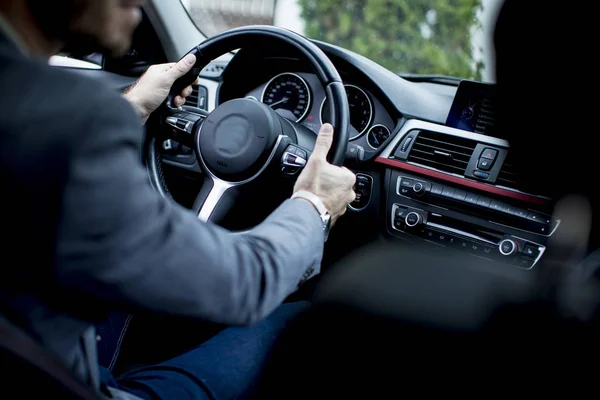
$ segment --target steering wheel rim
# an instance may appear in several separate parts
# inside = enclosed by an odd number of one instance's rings
[[[241,48],[250,48],[258,42],[263,46],[275,42],[284,43],[292,47],[304,58],[308,61],[331,102],[331,119],[334,130],[333,141],[327,160],[334,165],[343,165],[349,136],[350,119],[348,101],[342,79],[333,64],[321,49],[304,37],[291,31],[271,26],[252,26],[233,29],[214,36],[201,43],[186,54],[194,54],[197,61],[191,71],[175,83],[166,104],[168,110],[177,111],[174,107],[170,106],[173,95],[194,82],[204,67],[223,54]],[[218,177],[215,171],[210,169],[206,164],[200,144],[202,128],[206,122],[197,127],[194,146],[201,169],[205,172],[205,181],[194,207],[200,219],[206,221],[211,220],[216,203],[207,214],[205,204],[219,202],[224,194],[240,184],[244,184],[252,180],[264,170],[264,167],[252,178],[232,182]],[[161,194],[169,194],[161,173],[160,156],[157,151],[149,151],[148,158],[151,164],[149,170],[153,182]],[[271,162],[284,135],[280,134],[271,152],[267,162]],[[216,108],[207,118],[229,102]],[[242,107],[252,105],[240,103]],[[281,119],[279,115],[271,111]],[[208,183],[206,177],[210,178]]]

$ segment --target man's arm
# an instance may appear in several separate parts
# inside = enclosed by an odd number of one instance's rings
[[[74,151],[69,179],[65,189],[59,229],[56,271],[58,280],[67,287],[104,298],[152,310],[202,318],[230,324],[250,323],[267,315],[295,290],[303,275],[311,267],[318,273],[323,245],[322,221],[313,206],[302,200],[287,200],[264,222],[246,235],[233,234],[215,225],[201,223],[193,213],[162,197],[151,188],[146,172],[139,161],[141,132],[138,119],[124,101],[111,96],[106,97],[96,115],[90,122],[86,137]]]

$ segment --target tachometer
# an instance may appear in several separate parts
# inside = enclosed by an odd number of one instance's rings
[[[364,90],[354,85],[346,84],[345,88],[349,104],[350,114],[350,120],[351,126],[355,129],[350,131],[350,140],[353,140],[363,134],[367,129],[372,120],[373,114],[373,109],[371,101],[369,97]],[[321,105],[321,123],[329,122],[327,117],[329,114],[329,105],[326,98]]]
[[[311,98],[310,89],[304,78],[292,73],[283,73],[271,79],[264,88],[261,99],[263,103],[270,106],[277,112],[284,117],[296,122],[300,122],[305,117],[309,110],[311,105]]]

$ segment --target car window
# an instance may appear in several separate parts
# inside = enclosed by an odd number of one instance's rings
[[[103,58],[101,54],[97,53],[92,54],[84,57],[79,57],[75,56],[65,53],[58,53],[50,58],[49,63],[54,66],[61,67],[73,68],[88,69],[102,69]]]
[[[275,25],[296,31],[308,37],[334,44],[356,52],[397,73],[445,75],[494,82],[493,59],[491,38],[496,15],[503,0],[274,0],[181,0],[196,25],[208,37],[235,27],[257,24]]]

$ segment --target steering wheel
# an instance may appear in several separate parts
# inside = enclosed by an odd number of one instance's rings
[[[171,94],[161,109],[160,120],[164,127],[160,129],[161,133],[194,149],[200,167],[204,173],[204,182],[192,208],[200,220],[218,223],[229,212],[242,188],[250,185],[260,177],[267,179],[294,179],[305,165],[313,149],[316,138],[314,132],[281,116],[270,107],[254,99],[242,98],[231,100],[220,105],[210,113],[197,109],[193,112],[182,112],[171,105],[173,97],[195,81],[204,67],[220,56],[235,49],[284,44],[293,47],[309,64],[323,86],[331,105],[329,121],[333,121],[334,137],[327,161],[335,165],[343,165],[349,138],[350,115],[347,97],[340,75],[328,57],[314,44],[304,37],[291,31],[271,26],[253,26],[229,30],[204,41],[189,52],[195,55],[197,60],[190,72],[175,82]],[[160,156],[152,145],[148,148],[148,160],[151,179],[159,191],[165,189]]]

